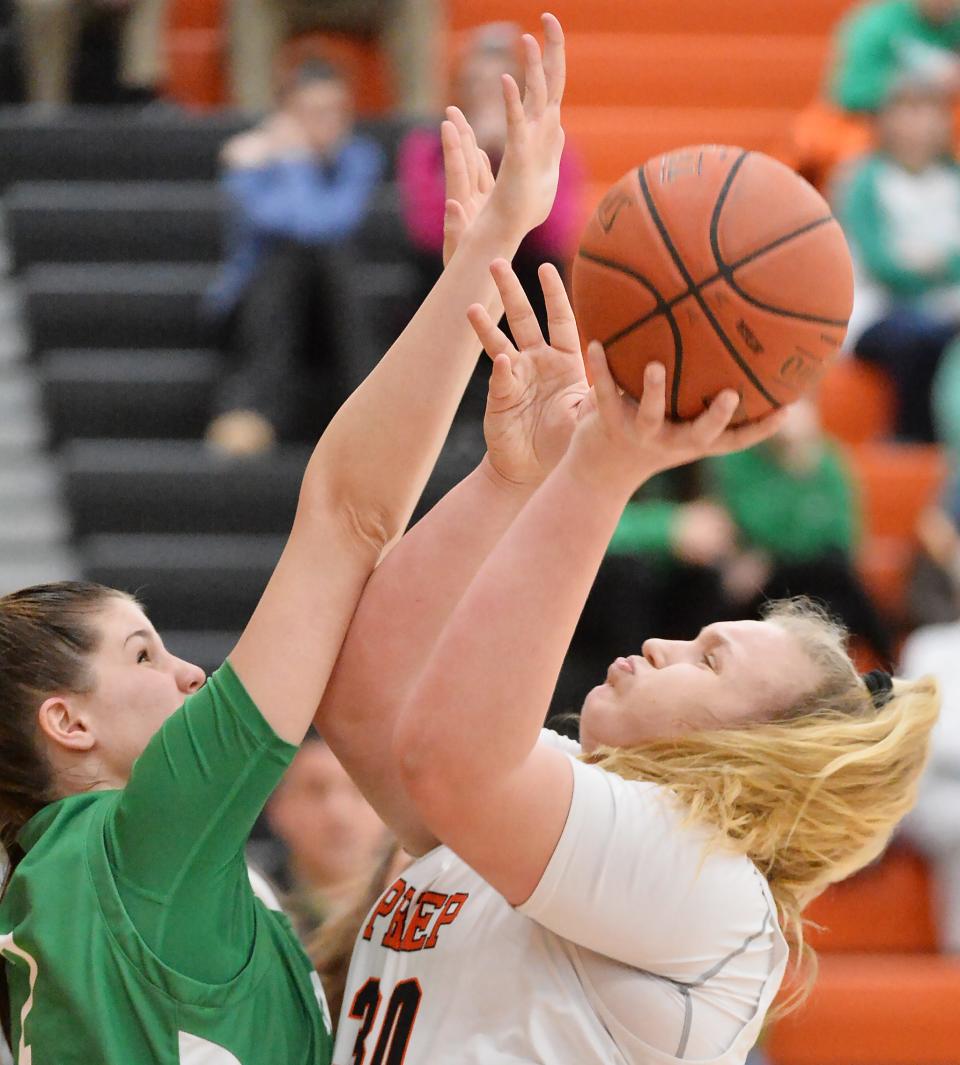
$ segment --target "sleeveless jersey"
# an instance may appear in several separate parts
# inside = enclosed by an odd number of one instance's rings
[[[650,783],[630,782],[574,759],[574,790],[569,817],[552,859],[531,898],[515,909],[446,846],[439,846],[409,866],[371,909],[353,952],[334,1055],[335,1065],[602,1065],[675,1065],[683,1060],[740,1065],[757,1038],[764,1015],[780,984],[788,953],[767,883],[748,859],[710,846],[714,834],[688,822],[670,793]],[[541,739],[576,755],[577,746],[550,732]]]
[[[128,787],[153,796],[151,822],[115,827],[124,810],[127,790],[86,793],[49,804],[29,822],[19,837],[26,853],[15,871],[0,908],[0,943],[8,973],[14,1057],[18,1065],[321,1065],[330,1062],[331,1036],[318,980],[286,917],[254,897],[242,852],[251,819],[296,750],[275,736],[226,665],[162,727],[136,764]],[[218,868],[208,871],[224,883],[211,882],[208,914],[201,898],[186,915],[176,887],[178,876],[209,849]],[[123,846],[131,829],[146,834],[145,855],[156,854],[156,883],[144,872],[131,889],[117,869],[137,874],[135,861],[128,870],[108,842]],[[157,928],[182,924],[195,941],[197,967],[195,972],[180,971],[155,952],[175,940]],[[243,943],[218,943],[223,918],[218,903],[249,915],[249,938]],[[137,886],[161,916],[150,924],[152,945],[131,915]],[[218,950],[229,968],[239,947],[240,967],[221,980],[206,980],[196,972],[216,972]],[[230,795],[243,779],[242,763],[249,767],[245,782],[257,796],[241,804]],[[195,825],[208,823],[217,840],[206,847]],[[164,760],[179,767],[178,790],[169,785]],[[170,884],[170,899],[161,898],[156,885]],[[177,957],[189,956],[189,945],[180,944]],[[136,795],[129,796],[136,815]]]

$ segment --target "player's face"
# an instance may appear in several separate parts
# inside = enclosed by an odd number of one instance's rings
[[[718,623],[705,628],[693,641],[646,640],[641,654],[615,660],[608,669],[607,680],[588,694],[581,715],[581,744],[587,752],[599,746],[627,747],[696,730],[723,728],[771,718],[795,704],[811,688],[813,664],[795,637],[774,622],[739,621]]]
[[[75,698],[90,720],[100,762],[113,779],[126,780],[133,763],[162,724],[183,703],[185,696],[201,687],[205,680],[204,671],[170,654],[142,610],[127,600],[114,597],[97,617],[102,641],[92,660],[95,682],[93,691]]]

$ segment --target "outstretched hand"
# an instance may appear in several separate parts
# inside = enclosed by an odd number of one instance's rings
[[[441,129],[446,187],[443,259],[447,264],[465,233],[486,205],[497,228],[519,239],[546,220],[552,208],[557,187],[564,135],[560,122],[560,108],[565,80],[565,56],[563,30],[554,15],[541,16],[544,30],[544,52],[531,34],[522,35],[525,89],[522,97],[516,81],[507,73],[502,78],[507,125],[506,146],[495,181],[487,154],[478,146],[475,134],[464,114],[457,107],[448,107]]]
[[[544,33],[543,54],[535,37],[524,33],[522,40],[524,56],[524,92],[522,96],[515,80],[507,73],[502,78],[507,124],[507,134],[504,154],[490,199],[490,209],[496,213],[503,224],[518,228],[522,235],[544,222],[551,211],[556,193],[564,136],[561,124],[561,105],[566,75],[565,47],[562,27],[554,15],[544,14],[541,19]]]
[[[448,263],[464,234],[486,203],[494,186],[494,179],[489,158],[486,153],[478,146],[474,132],[462,111],[455,106],[446,109],[447,118],[441,125],[441,138],[445,174],[446,198],[443,228],[443,263]]]
[[[630,492],[657,473],[704,458],[747,449],[769,438],[783,426],[787,413],[786,407],[756,422],[734,428],[729,426],[740,402],[737,393],[732,388],[720,392],[700,416],[689,422],[672,422],[666,419],[666,372],[663,364],[654,361],[646,366],[642,396],[638,402],[621,391],[612,377],[602,346],[593,341],[588,348],[588,359],[593,385],[589,398],[585,401],[574,445],[580,460],[593,477],[602,477]]]
[[[515,344],[496,326],[486,309],[477,303],[469,308],[468,317],[493,364],[484,423],[489,463],[500,476],[514,484],[538,485],[565,453],[588,390],[575,319],[560,274],[552,264],[541,265],[539,275],[547,311],[549,341],[544,338],[532,307],[509,263],[501,259],[491,264],[491,272],[501,296]]]

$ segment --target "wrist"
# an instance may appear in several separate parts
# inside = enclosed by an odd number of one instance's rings
[[[514,481],[507,477],[499,470],[491,459],[488,451],[484,456],[475,472],[493,491],[497,496],[510,501],[519,507],[523,506],[536,490],[542,479],[534,483]]]
[[[473,225],[467,233],[479,240],[485,240],[510,251],[509,255],[504,252],[500,253],[506,258],[512,258],[529,229],[512,216],[512,212],[501,209],[495,196],[491,196],[479,213]]]
[[[568,471],[571,477],[589,486],[594,493],[614,499],[624,508],[637,489],[651,477],[655,471],[645,473],[619,459],[611,448],[586,446],[575,436],[561,462]]]

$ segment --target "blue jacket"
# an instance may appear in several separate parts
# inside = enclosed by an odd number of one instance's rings
[[[226,315],[233,309],[266,250],[277,240],[290,240],[310,246],[343,240],[353,234],[364,220],[373,194],[384,171],[384,155],[377,142],[357,134],[346,143],[333,161],[299,157],[271,162],[261,167],[228,169],[220,180],[227,204],[226,240],[227,256],[221,272],[206,296],[208,308],[215,314]]]

